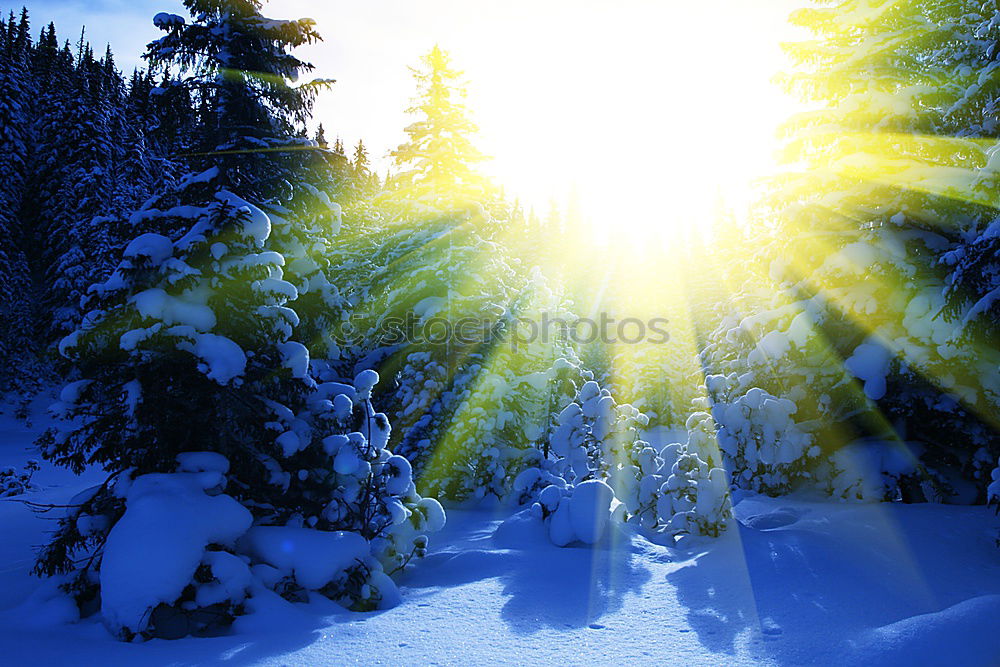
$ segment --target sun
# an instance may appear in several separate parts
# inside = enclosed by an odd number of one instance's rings
[[[539,10],[529,34],[504,56],[458,51],[470,80],[470,103],[481,126],[483,150],[494,158],[485,168],[513,196],[544,218],[553,205],[561,209],[576,205],[585,224],[579,232],[604,245],[675,245],[692,232],[705,234],[720,210],[740,211],[757,179],[770,168],[775,147],[775,129],[793,106],[771,80],[782,64],[780,45],[785,14],[773,10],[763,17],[737,0],[721,0],[705,4],[628,2],[607,7],[588,5],[574,13],[573,30],[566,30],[566,15]],[[711,23],[713,36],[710,44],[697,27]]]

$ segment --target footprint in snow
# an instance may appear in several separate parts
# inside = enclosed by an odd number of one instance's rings
[[[746,526],[756,530],[769,530],[779,528],[793,524],[801,518],[803,512],[788,508],[782,508],[775,511],[757,515],[747,518],[744,522]]]
[[[606,629],[606,626],[598,623],[593,623],[588,626],[588,627],[595,630]]]
[[[776,638],[783,633],[783,629],[779,625],[769,618],[767,619],[762,619],[761,624],[761,631],[765,638]]]

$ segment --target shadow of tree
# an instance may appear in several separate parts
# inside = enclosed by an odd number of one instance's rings
[[[454,540],[463,543],[456,549],[428,556],[406,583],[411,598],[420,597],[419,591],[495,578],[503,582],[503,594],[508,597],[501,610],[501,617],[516,634],[528,635],[546,627],[558,630],[580,628],[595,624],[603,615],[619,610],[626,595],[639,592],[652,576],[633,551],[630,538],[623,533],[615,532],[597,545],[582,545],[560,548],[551,544],[541,523],[524,515],[516,515],[501,525],[498,521]]]
[[[667,575],[667,581],[676,588],[677,599],[687,610],[687,620],[702,645],[711,652],[736,654],[739,641],[767,642],[767,654],[781,664],[835,664],[845,647],[843,639],[867,628],[876,627],[926,608],[929,601],[915,588],[900,584],[901,578],[891,556],[872,544],[848,543],[828,535],[792,528],[762,531],[740,526],[730,535],[716,541],[686,565]],[[816,633],[826,626],[842,639],[810,646],[805,656],[801,641],[785,641]]]

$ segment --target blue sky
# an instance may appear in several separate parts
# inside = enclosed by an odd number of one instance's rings
[[[35,36],[46,23],[54,21],[61,40],[69,39],[75,43],[79,36],[81,27],[86,25],[88,38],[94,45],[96,51],[102,52],[106,44],[111,43],[120,67],[130,70],[140,64],[140,55],[146,43],[155,38],[157,32],[151,23],[152,16],[161,9],[182,14],[183,6],[178,0],[165,0],[154,2],[142,0],[30,0],[24,3],[28,8]],[[11,7],[8,2],[3,7]]]

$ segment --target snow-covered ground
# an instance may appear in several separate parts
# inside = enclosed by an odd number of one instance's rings
[[[735,507],[740,526],[723,537],[672,550],[620,531],[595,548],[555,548],[541,526],[522,515],[506,517],[486,511],[450,510],[446,530],[433,536],[428,556],[401,580],[402,605],[384,612],[351,613],[322,598],[298,606],[272,599],[256,613],[240,619],[232,636],[125,644],[113,640],[97,619],[58,625],[38,604],[40,581],[28,575],[35,545],[43,543],[48,524],[17,500],[60,503],[100,478],[99,473],[77,477],[44,464],[35,479],[40,488],[21,497],[0,502],[0,661],[4,664],[99,664],[103,665],[262,664],[648,664],[1000,665],[1000,551],[995,544],[997,520],[986,507],[833,504],[801,498],[743,497]],[[33,456],[30,445],[39,428],[29,428],[0,416],[0,465],[20,465]]]

